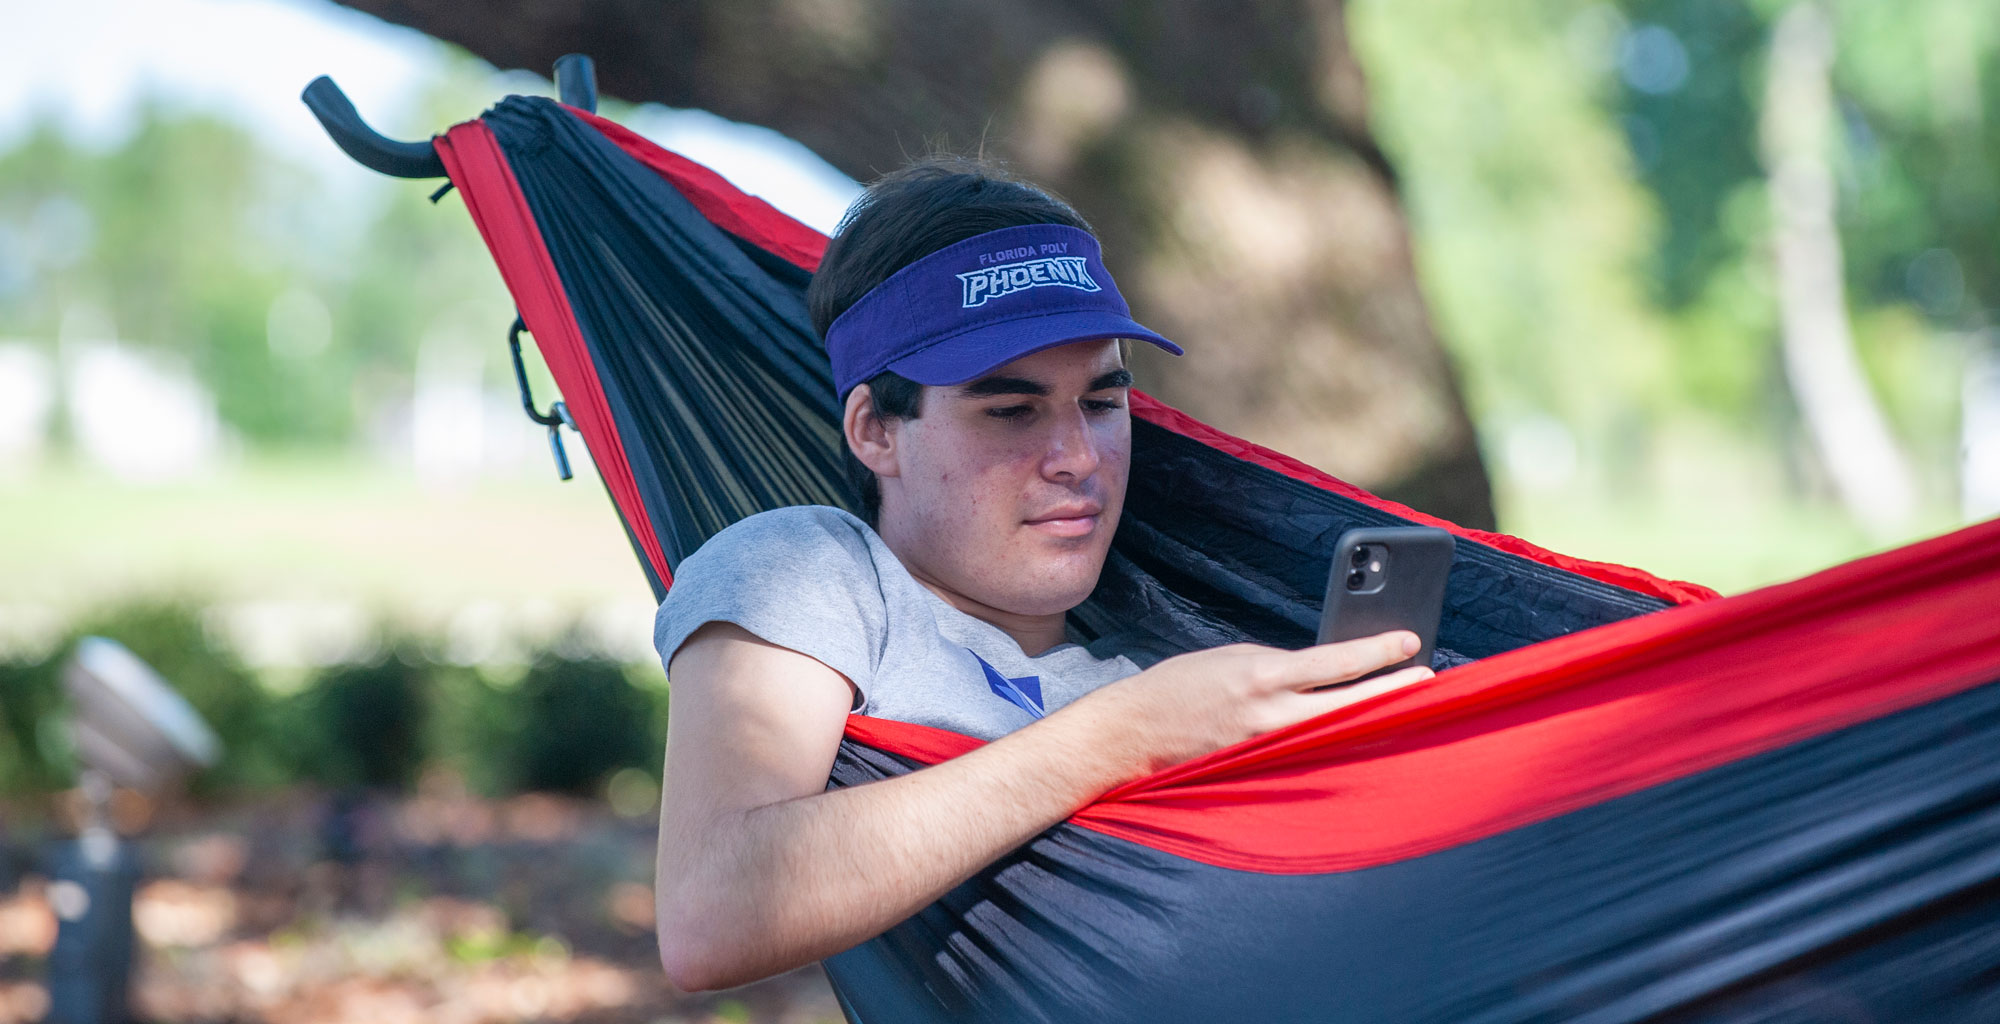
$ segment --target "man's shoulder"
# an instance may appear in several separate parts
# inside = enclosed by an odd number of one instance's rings
[[[829,604],[881,605],[883,601],[876,539],[867,524],[844,510],[827,506],[790,506],[752,514],[717,533],[680,564],[663,606],[766,606],[775,614],[794,607],[801,613],[821,611]]]
[[[844,510],[825,506],[794,506],[754,514],[720,531],[682,562],[656,616],[655,642],[665,665],[687,636],[709,621],[731,621],[769,643],[812,656],[858,683],[870,677],[888,615],[867,525]]]
[[[843,509],[821,505],[799,505],[766,510],[741,519],[711,537],[689,557],[688,562],[751,562],[767,564],[809,559],[848,558],[860,563],[870,563],[869,537],[873,532],[867,524]]]

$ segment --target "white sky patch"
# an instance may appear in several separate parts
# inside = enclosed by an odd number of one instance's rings
[[[322,0],[64,0],[60,3],[11,4],[0,36],[0,150],[10,146],[41,116],[53,114],[72,137],[89,145],[114,146],[130,132],[141,99],[149,96],[181,108],[214,112],[247,126],[279,157],[324,171],[322,177],[340,193],[381,179],[354,166],[332,145],[298,98],[305,85],[319,74],[331,75],[373,127],[394,138],[421,139],[447,126],[421,123],[420,99],[444,74],[452,56],[448,47],[425,35]],[[638,108],[633,129],[715,169],[734,183],[815,227],[829,231],[860,188],[800,144],[772,130],[728,121],[705,112],[648,105]],[[507,91],[533,89],[524,76],[496,77],[494,101]]]
[[[428,37],[318,0],[66,0],[62,3],[24,4],[8,15],[9,31],[0,34],[0,61],[10,70],[0,78],[0,145],[10,141],[40,113],[53,112],[76,139],[113,145],[129,131],[139,98],[149,94],[179,105],[218,112],[250,126],[284,155],[319,155],[329,146],[297,96],[316,73],[332,73],[355,102],[386,131],[417,129],[406,122],[422,84],[444,64],[443,47]]]
[[[743,191],[762,197],[793,217],[821,231],[830,234],[849,204],[860,194],[861,186],[826,162],[801,143],[772,129],[732,121],[702,110],[669,108],[654,103],[638,106],[626,124],[651,140],[717,171]]]
[[[206,468],[220,454],[222,434],[213,399],[184,362],[159,352],[138,350],[115,342],[65,342],[63,355],[68,386],[66,401],[77,443],[86,456],[124,480],[150,481],[178,478]]]

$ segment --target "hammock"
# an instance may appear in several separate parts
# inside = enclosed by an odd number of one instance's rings
[[[1389,502],[1134,392],[1132,486],[1101,585],[1071,619],[1089,637],[1120,633],[1140,662],[1241,639],[1295,648],[1311,642],[1333,542],[1350,526],[1440,525],[1459,537],[1438,644],[1451,668],[1432,680],[1239,745],[1121,787],[994,864],[909,920],[824,964],[850,1020],[1749,1021],[2000,1021],[2000,665],[2000,520],[1730,599],[1633,569],[1562,556],[1512,537],[1462,528]],[[701,167],[577,106],[513,96],[434,140],[560,389],[657,594],[665,594],[679,560],[737,518],[796,502],[849,506],[829,367],[801,301],[826,239]],[[979,741],[922,726],[851,716],[829,785],[862,785],[965,753]]]

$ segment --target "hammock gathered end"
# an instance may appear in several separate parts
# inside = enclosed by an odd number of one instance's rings
[[[1332,544],[1347,527],[1441,525],[1459,537],[1438,644],[1451,668],[1430,681],[1242,744],[1115,790],[877,938],[826,962],[850,1020],[1670,1021],[2000,1021],[2000,578],[2000,520],[1738,597],[1443,522],[1386,501],[1135,392],[1132,486],[1101,584],[1072,620],[1090,638],[1114,636],[1141,662],[1244,639],[1293,648],[1311,643]],[[513,96],[434,140],[436,154],[483,234],[658,595],[672,585],[674,566],[716,531],[756,511],[804,502],[848,507],[831,373],[802,301],[826,239],[701,167],[581,108]],[[979,741],[921,726],[852,717],[830,781],[843,787],[897,775],[967,752]]]

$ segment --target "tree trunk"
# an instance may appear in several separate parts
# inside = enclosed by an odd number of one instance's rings
[[[1761,131],[1772,212],[1783,355],[1788,378],[1817,451],[1843,503],[1864,527],[1877,536],[1892,535],[1915,511],[1915,491],[1911,473],[1887,426],[1856,353],[1846,310],[1842,251],[1834,219],[1836,194],[1830,158],[1833,107],[1829,71],[1833,50],[1832,25],[1817,3],[1806,0],[1787,9],[1774,26]]]
[[[1493,526],[1490,486],[1452,367],[1433,330],[1417,282],[1393,171],[1369,133],[1362,76],[1348,43],[1341,0],[1256,3],[901,0],[695,0],[667,5],[633,0],[504,0],[484,5],[435,0],[344,0],[348,5],[462,45],[499,66],[546,69],[566,51],[593,55],[605,95],[698,108],[783,131],[864,182],[938,146],[997,158],[1072,201],[1103,235],[1108,260],[1141,319],[1187,346],[1185,359],[1134,350],[1142,386],[1218,427],[1289,453],[1361,485],[1470,526]]]

